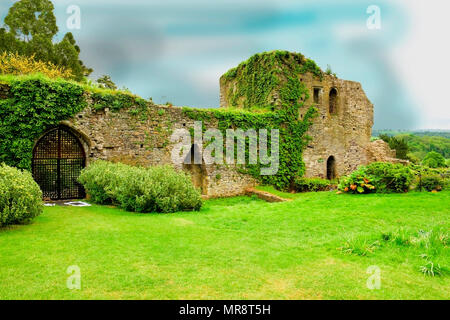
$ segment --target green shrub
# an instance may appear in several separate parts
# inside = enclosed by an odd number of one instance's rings
[[[440,175],[434,174],[436,175],[426,175],[422,176],[421,181],[419,182],[424,189],[428,191],[434,191],[432,190],[441,191],[444,187],[444,180]]]
[[[360,169],[347,176],[342,177],[338,186],[339,190],[344,192],[356,194],[360,194],[376,192],[376,187],[373,183],[375,178],[365,173],[363,169]]]
[[[113,200],[111,192],[113,185],[119,181],[118,175],[124,165],[111,163],[106,161],[96,161],[87,168],[82,171],[78,180],[83,184],[86,190],[88,190],[90,196],[93,202],[100,204],[110,204]]]
[[[136,167],[123,164],[116,164],[103,161],[97,161],[84,170],[81,174],[79,180],[85,187],[93,201],[101,204],[108,203],[116,203],[122,208],[129,211],[138,212],[163,212],[165,213],[186,210],[199,210],[202,204],[200,192],[193,186],[189,176],[182,172],[178,172],[169,166],[161,166],[145,168],[141,167]]]
[[[431,168],[427,166],[418,165],[410,164],[410,168],[416,176],[415,187],[416,190],[420,190],[423,188],[426,190],[431,191],[435,190],[440,191],[448,188],[448,183],[450,175],[450,169],[446,168]]]
[[[295,181],[295,187],[296,191],[301,192],[311,192],[324,191],[329,190],[330,186],[331,186],[331,182],[328,180],[317,178],[297,178]]]
[[[399,193],[408,191],[414,178],[413,172],[407,167],[401,164],[397,164],[387,163],[377,162],[379,163],[372,163],[366,167],[366,172],[367,174],[375,177],[374,183],[376,187],[377,192],[395,192]]]
[[[431,168],[439,168],[446,167],[446,159],[439,153],[432,151],[425,156],[425,157],[422,162],[422,164],[427,166]]]
[[[414,178],[414,175],[410,168],[399,164],[385,163],[379,162],[377,163],[373,163],[367,166],[361,166],[358,170],[347,176],[342,178],[339,185],[339,190],[346,192],[359,194],[376,192],[381,193],[394,193],[408,192],[409,189]]]
[[[33,179],[29,172],[6,166],[3,163],[0,167],[0,227],[5,225],[16,224],[26,222],[41,214],[43,209],[42,198],[42,193],[39,187]]]

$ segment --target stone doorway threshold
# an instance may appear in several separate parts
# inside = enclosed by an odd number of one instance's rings
[[[92,205],[88,203],[83,201],[67,200],[59,200],[57,201],[46,201],[44,202],[44,206],[50,207],[57,206],[64,206],[83,207],[88,207]]]

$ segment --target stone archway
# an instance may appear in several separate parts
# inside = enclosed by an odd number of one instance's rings
[[[326,176],[328,180],[332,180],[336,178],[337,177],[336,170],[336,161],[334,157],[335,156],[330,156],[327,161],[327,163]]]
[[[33,149],[32,168],[33,177],[41,188],[44,198],[55,200],[74,199],[81,199],[85,197],[85,191],[83,187],[77,180],[81,171],[86,165],[86,154],[81,142],[68,126],[61,125],[46,132],[38,141]]]
[[[190,151],[186,157],[183,164],[183,170],[184,170],[190,173],[193,185],[200,190],[202,195],[207,195],[207,175],[205,162],[197,145],[193,144]],[[201,159],[201,163],[195,163],[195,158]]]

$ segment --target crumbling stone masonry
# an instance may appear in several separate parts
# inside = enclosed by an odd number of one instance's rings
[[[395,151],[390,149],[388,145],[381,140],[371,143],[373,120],[373,104],[369,101],[359,82],[342,80],[332,75],[323,74],[321,78],[309,72],[295,75],[307,86],[309,93],[309,98],[304,101],[306,107],[315,106],[319,113],[308,133],[312,139],[303,153],[303,158],[306,168],[305,177],[316,177],[332,179],[352,172],[360,166],[376,161],[395,161]],[[229,92],[235,90],[236,82],[223,76],[221,80],[221,108],[234,107],[243,108],[244,100],[239,100],[236,105],[232,105]],[[269,96],[273,105],[278,106],[280,93],[275,89]],[[308,108],[303,108],[300,114],[301,118]]]

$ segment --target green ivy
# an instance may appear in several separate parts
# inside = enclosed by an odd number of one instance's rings
[[[260,113],[254,113],[238,109],[222,109],[202,110],[184,109],[184,114],[194,120],[199,121],[209,121],[212,119],[218,119],[218,128],[225,137],[226,129],[235,128],[239,128],[243,130],[253,129],[257,130],[262,129],[267,129],[270,135],[270,130],[275,129],[280,129],[280,158],[279,169],[276,175],[270,176],[260,176],[262,164],[242,166],[238,168],[241,172],[249,174],[258,179],[263,183],[273,185],[279,189],[288,189],[292,187],[296,177],[300,177],[304,175],[305,167],[302,157],[302,152],[310,139],[306,133],[312,124],[313,119],[317,114],[317,110],[311,106],[307,111],[303,119],[299,120],[299,108],[303,107],[303,104],[292,104],[291,106],[285,105],[286,108],[272,112]],[[296,94],[307,94],[305,87],[301,86],[304,90]],[[248,160],[248,147],[246,152]]]
[[[241,166],[238,170],[249,174],[267,184],[273,185],[279,189],[292,189],[296,178],[303,176],[305,171],[305,167],[302,157],[302,153],[310,138],[306,133],[312,124],[313,119],[317,116],[317,111],[314,107],[310,107],[301,120],[299,114],[300,109],[304,108],[304,103],[309,97],[309,93],[304,83],[300,82],[299,75],[309,72],[322,80],[323,73],[313,60],[307,59],[302,54],[283,51],[274,51],[255,55],[235,68],[230,70],[222,77],[222,81],[230,81],[234,84],[228,93],[228,98],[233,108],[223,109],[198,110],[184,108],[184,114],[194,120],[208,122],[216,118],[218,122],[218,128],[225,135],[227,129],[234,128],[239,128],[243,130],[254,129],[267,129],[269,133],[273,129],[280,129],[280,158],[279,169],[276,175],[270,176],[260,176],[262,164]],[[279,94],[280,105],[275,107],[269,97],[276,90]],[[234,108],[243,99],[243,109]],[[248,147],[246,151],[248,157]]]
[[[8,85],[10,86],[10,97],[7,99],[0,99],[0,163],[4,162],[8,165],[30,170],[31,166],[32,152],[35,140],[47,130],[52,127],[56,126],[60,121],[68,119],[84,109],[86,104],[83,94],[84,90],[81,86],[71,82],[46,80],[43,78],[32,78],[12,80]]]
[[[138,114],[142,111],[147,109],[147,102],[143,99],[133,95],[126,93],[120,92],[116,92],[112,91],[107,93],[99,92],[95,92],[90,95],[93,101],[93,105],[95,110],[100,111],[109,108],[113,112],[117,112],[123,109],[127,109],[133,106],[137,106],[137,108],[129,111],[132,115],[134,113]]]
[[[247,109],[255,109],[255,108],[272,110],[276,109],[269,96],[276,90],[290,94],[296,92],[295,86],[299,86],[298,76],[307,73],[311,73],[322,80],[323,78],[323,73],[313,60],[305,58],[302,54],[285,51],[273,51],[254,55],[237,67],[230,70],[222,77],[222,82],[230,82],[233,84],[226,94],[231,107],[236,107],[241,106]],[[278,97],[285,102],[290,102],[284,97]]]

